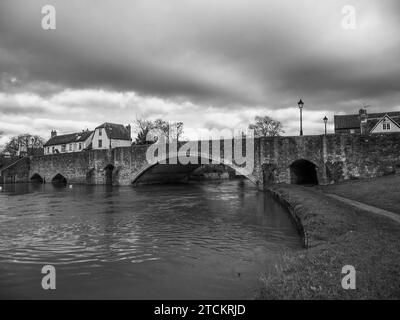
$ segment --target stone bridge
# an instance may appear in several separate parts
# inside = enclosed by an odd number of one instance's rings
[[[209,146],[204,149],[200,148],[204,142],[191,142],[202,152],[192,153],[192,164],[183,164],[176,161],[174,152],[157,153],[158,161],[148,161],[146,155],[149,145],[116,148],[111,150],[90,150],[81,152],[41,156],[22,159],[15,164],[1,171],[0,181],[4,183],[33,181],[42,182],[62,182],[84,184],[102,184],[125,185],[185,181],[194,170],[204,164],[221,161],[249,179],[261,189],[274,183],[313,184],[329,184],[345,180],[375,177],[400,172],[400,134],[375,134],[373,135],[334,135],[283,137],[255,138],[253,147],[249,149],[245,139],[241,139],[243,152],[249,151],[254,162],[250,171],[244,171],[242,165],[228,159],[227,145],[221,140],[217,149],[212,147],[214,141],[209,142]],[[239,148],[231,141],[232,151]]]

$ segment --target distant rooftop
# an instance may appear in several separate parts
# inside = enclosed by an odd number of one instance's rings
[[[97,129],[104,128],[109,139],[122,140],[131,140],[131,135],[130,130],[127,129],[124,125],[111,123],[106,122],[95,128]]]
[[[361,119],[359,114],[353,114],[349,115],[334,115],[335,130],[350,129],[360,129],[360,123]],[[393,112],[369,113],[367,113],[368,126],[371,130],[378,121],[386,115],[387,115],[391,118],[398,123],[400,122],[400,111]]]
[[[93,132],[94,131],[82,131],[82,132],[63,135],[58,135],[51,138],[44,144],[44,147],[55,145],[66,144],[76,142],[82,142],[88,139],[89,137]]]

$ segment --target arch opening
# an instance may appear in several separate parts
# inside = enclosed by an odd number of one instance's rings
[[[44,179],[38,174],[36,172],[30,179],[31,182],[40,184],[44,183]]]
[[[86,182],[88,185],[92,185],[95,184],[94,177],[94,168],[90,169],[90,170],[86,172],[86,178],[85,176]]]
[[[67,184],[67,179],[62,175],[58,173],[57,175],[53,177],[52,182],[53,184],[62,186]]]
[[[111,163],[104,168],[105,180],[105,184],[108,185],[112,185],[113,183],[113,172],[115,168]]]
[[[187,183],[193,181],[203,180],[198,174],[203,175],[203,168],[206,168],[207,176],[204,180],[215,180],[221,179],[246,178],[256,185],[257,185],[257,179],[251,174],[249,175],[239,167],[236,168],[238,171],[235,170],[235,167],[227,163],[220,163],[215,160],[199,156],[197,164],[192,163],[186,164],[176,163],[176,159],[172,158],[168,158],[160,163],[150,164],[144,168],[133,178],[132,183],[134,185],[149,184],[164,184]],[[217,162],[214,164],[210,163],[213,161]]]
[[[302,159],[296,161],[291,164],[290,169],[290,179],[291,184],[304,185],[318,185],[317,166],[313,163],[307,160]]]

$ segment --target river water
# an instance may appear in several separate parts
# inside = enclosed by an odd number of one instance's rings
[[[289,250],[301,250],[301,241],[285,208],[268,195],[258,191],[251,183],[234,180],[219,182],[200,182],[182,185],[159,185],[132,187],[88,186],[58,187],[51,185],[20,184],[4,185],[0,195],[0,298],[28,298],[49,299],[53,298],[168,299],[243,299],[252,298],[260,284],[260,277],[275,270],[274,266],[280,263],[282,254]],[[42,277],[41,268],[48,263],[56,268],[56,290],[43,290],[41,286]]]

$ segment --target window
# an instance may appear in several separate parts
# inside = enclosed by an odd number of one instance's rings
[[[390,122],[383,122],[383,130],[387,131],[390,130],[391,130],[391,126]]]
[[[53,155],[55,152],[55,147],[53,145],[52,150]]]
[[[82,148],[82,144],[80,142],[78,145],[78,149],[81,150]]]
[[[69,144],[69,151],[72,151],[72,144]]]
[[[102,140],[98,140],[98,147],[101,148],[102,148]]]
[[[102,129],[99,129],[99,136],[102,136]]]
[[[66,150],[66,146],[64,143],[61,147],[61,152],[65,152]]]
[[[51,152],[50,151],[50,147],[47,147],[47,153]]]

